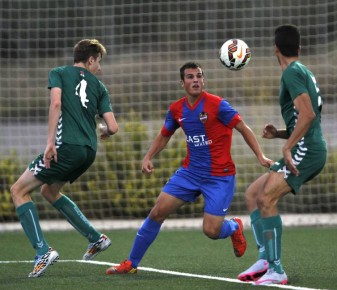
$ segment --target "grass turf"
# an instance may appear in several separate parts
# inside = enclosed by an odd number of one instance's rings
[[[87,247],[87,241],[75,231],[65,232],[46,232],[45,236],[50,245],[59,252],[61,260],[74,260],[67,262],[59,262],[48,268],[44,276],[34,279],[26,277],[33,267],[32,263],[0,263],[0,288],[7,289],[55,289],[60,290],[79,289],[83,290],[108,289],[191,289],[252,289],[252,285],[192,277],[176,276],[164,273],[158,273],[139,270],[138,274],[134,275],[109,276],[105,275],[106,265],[83,264],[75,261],[80,260]],[[246,235],[248,242],[248,248],[246,254],[240,258],[235,258],[230,239],[213,241],[205,237],[200,230],[165,230],[160,233],[155,241],[144,257],[140,266],[179,272],[236,279],[237,274],[249,267],[256,260],[256,250],[251,230],[247,230]],[[332,227],[328,228],[311,228],[284,228],[283,243],[283,264],[288,276],[290,285],[295,289],[302,287],[317,289],[337,289],[337,277],[334,264],[337,260],[337,229]],[[34,252],[23,232],[1,233],[0,243],[1,251],[0,261],[33,261]],[[112,239],[112,246],[106,251],[96,257],[97,261],[117,263],[127,258],[132,245],[136,230],[118,230],[105,233]],[[266,288],[262,286],[255,286],[254,289]]]

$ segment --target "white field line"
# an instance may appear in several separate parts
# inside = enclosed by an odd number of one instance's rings
[[[247,282],[243,282],[239,280],[230,278],[221,277],[195,274],[191,273],[180,272],[150,268],[146,267],[138,267],[139,270],[158,273],[171,275],[176,276],[189,277],[201,279],[215,280],[220,281],[224,281],[232,283],[236,283],[247,284]],[[82,263],[98,265],[111,266],[115,266],[119,264],[107,262],[96,261],[76,260],[60,260],[57,262],[68,263]],[[264,287],[274,287],[283,289],[302,290],[329,290],[327,289],[311,288],[303,287],[288,285],[267,285]],[[33,261],[0,261],[0,266],[1,264],[22,263],[33,263]]]

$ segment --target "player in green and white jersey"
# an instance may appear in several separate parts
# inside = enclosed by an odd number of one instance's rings
[[[291,192],[295,194],[299,192],[301,185],[317,176],[325,165],[327,154],[326,143],[321,130],[321,121],[322,99],[314,74],[305,66],[299,62],[300,34],[296,26],[289,25],[282,25],[275,30],[275,53],[283,72],[281,80],[279,99],[281,113],[285,123],[286,129],[276,129],[271,123],[265,126],[262,136],[269,139],[276,138],[287,139],[282,149],[283,157],[271,167],[271,171],[261,176],[250,185],[246,192],[246,202],[250,215],[252,228],[258,249],[258,261],[237,277],[243,281],[255,281],[255,285],[282,284],[288,284],[288,279],[281,262],[281,255],[282,221],[277,208],[277,203],[280,198]]]
[[[47,267],[57,261],[59,257],[58,253],[50,247],[43,235],[40,225],[37,210],[31,198],[31,192],[41,186],[41,193],[69,222],[78,232],[88,239],[89,245],[82,259],[91,259],[110,246],[111,242],[109,238],[95,229],[72,200],[60,192],[63,185],[68,182],[72,183],[89,168],[95,159],[97,147],[96,123],[95,118],[98,113],[107,125],[100,128],[101,138],[105,139],[114,134],[118,131],[118,125],[113,114],[108,90],[95,76],[101,69],[100,62],[106,51],[103,45],[94,39],[83,39],[74,46],[74,65],[59,67],[52,69],[49,74],[50,103],[47,145],[44,152],[35,159],[11,188],[12,197],[16,210],[24,231],[36,252],[34,268],[28,277],[39,277],[44,273]]]

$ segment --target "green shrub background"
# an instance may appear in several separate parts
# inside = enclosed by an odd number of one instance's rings
[[[185,139],[180,129],[172,138],[167,147],[153,159],[156,171],[150,176],[143,175],[141,171],[141,161],[155,136],[149,136],[149,131],[145,123],[139,122],[140,116],[134,113],[130,113],[128,120],[120,120],[120,131],[106,142],[100,143],[96,160],[89,170],[71,185],[67,184],[62,192],[73,199],[88,218],[103,219],[111,218],[118,219],[125,219],[144,218],[153,206],[162,187],[174,171],[180,166],[185,154]],[[326,165],[322,173],[307,185],[303,187],[302,193],[298,195],[287,195],[279,204],[280,212],[300,213],[305,212],[320,213],[337,211],[337,184],[335,175],[336,171],[337,157],[336,152],[329,152],[329,157]],[[26,165],[21,163],[15,151],[8,156],[1,156],[0,161],[0,221],[17,221],[15,209],[11,200],[10,187],[23,171]],[[237,167],[237,184],[236,191],[231,208],[231,214],[247,214],[244,204],[244,191],[251,181],[263,172],[260,168],[254,155],[248,158],[233,150],[232,154]],[[37,190],[32,196],[38,208],[41,219],[57,219],[61,217],[57,211],[41,197]],[[170,217],[200,217],[203,212],[203,201],[200,197],[195,203],[186,205]],[[160,127],[155,130],[155,134],[159,133]]]

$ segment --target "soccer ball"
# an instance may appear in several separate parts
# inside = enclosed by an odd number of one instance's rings
[[[247,66],[251,58],[251,54],[250,49],[246,43],[242,40],[238,39],[230,39],[225,42],[221,47],[219,53],[220,60],[221,62],[227,69],[232,70],[240,70]]]

